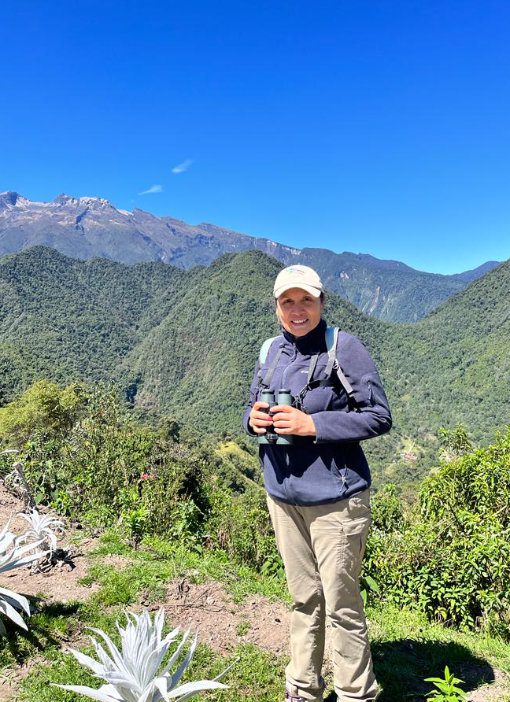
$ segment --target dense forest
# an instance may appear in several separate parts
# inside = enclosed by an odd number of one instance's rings
[[[270,293],[272,282],[281,264],[257,251],[222,257],[208,268],[196,268],[187,272],[158,262],[129,266],[100,259],[85,262],[72,260],[50,249],[38,247],[0,260],[0,401],[7,402],[41,377],[64,383],[75,381],[107,381],[114,384],[139,413],[156,418],[163,414],[175,416],[186,429],[199,435],[239,434],[240,417],[260,343],[278,332]],[[508,305],[510,294],[510,263],[506,263],[476,281],[422,321],[412,325],[384,323],[368,317],[334,294],[327,295],[326,319],[361,338],[373,353],[386,384],[395,420],[394,431],[368,447],[377,482],[398,481],[412,484],[434,464],[440,428],[464,424],[474,440],[488,443],[510,417],[510,363],[507,351],[510,332]]]
[[[108,381],[116,386],[138,414],[156,420],[163,415],[174,416],[185,430],[198,436],[240,435],[239,420],[261,341],[277,332],[271,293],[272,282],[281,264],[258,251],[224,256],[209,267],[184,271],[158,262],[128,266],[104,260],[74,261],[50,249],[39,247],[0,260],[0,401],[6,403],[41,377],[64,383]],[[327,296],[326,320],[360,337],[373,353],[386,384],[395,420],[394,431],[368,446],[377,482],[414,483],[434,465],[439,444],[438,430],[464,423],[476,442],[489,443],[510,417],[509,300],[510,294],[510,263],[506,263],[476,281],[423,320],[413,325],[389,324],[365,316],[353,306],[331,293]]]

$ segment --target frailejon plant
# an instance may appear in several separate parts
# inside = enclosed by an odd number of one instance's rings
[[[448,666],[445,666],[444,674],[444,678],[435,678],[437,677],[426,678],[425,681],[434,683],[436,690],[433,690],[427,694],[427,696],[431,702],[463,702],[467,701],[467,695],[462,689],[458,687],[458,684],[463,682],[463,681],[455,677],[453,673],[450,673]]]
[[[34,551],[42,542],[38,542],[21,545],[20,538],[15,536],[12,532],[8,531],[9,524],[7,524],[0,533],[0,575],[17,568],[40,559],[46,555],[44,551]],[[29,603],[26,597],[8,589],[0,587],[0,612],[23,629],[27,630],[27,626],[17,610],[22,610],[30,617],[30,610]],[[0,635],[6,635],[5,625],[0,618]]]
[[[28,522],[29,528],[26,533],[20,537],[20,543],[24,543],[38,541],[46,552],[49,560],[57,547],[57,540],[63,536],[64,532],[64,522],[51,515],[46,515],[39,513],[35,508],[27,513],[19,513],[18,515]]]
[[[179,627],[174,629],[163,638],[164,610],[160,609],[152,619],[147,611],[140,615],[126,613],[127,624],[124,629],[116,622],[121,641],[119,649],[106,633],[99,629],[91,629],[106,645],[107,651],[97,639],[91,637],[98,661],[78,651],[71,649],[78,662],[91,670],[99,678],[105,680],[106,684],[97,689],[85,686],[71,685],[56,685],[101,702],[159,702],[163,700],[174,700],[184,702],[202,691],[227,687],[216,679],[190,682],[179,685],[180,680],[191,662],[197,641],[195,636],[188,647],[189,630],[181,635]],[[172,646],[176,647],[165,664],[166,654]]]

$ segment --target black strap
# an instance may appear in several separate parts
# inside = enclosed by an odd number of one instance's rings
[[[298,408],[302,409],[304,399],[308,391],[320,387],[332,386],[336,385],[335,378],[340,386],[345,392],[347,396],[349,406],[353,409],[359,409],[352,386],[347,379],[341,368],[337,358],[337,349],[338,329],[335,327],[334,342],[330,350],[328,348],[328,361],[324,372],[326,377],[322,379],[313,380],[313,376],[318,360],[318,354],[311,357],[307,378],[307,382],[296,398],[295,403]]]
[[[351,385],[347,379],[340,366],[337,360],[335,358],[335,363],[333,368],[340,383],[344,389],[348,396],[351,401],[356,402],[354,395],[354,391]]]
[[[269,389],[271,382],[272,378],[277,367],[278,363],[283,351],[283,346],[280,346],[277,352],[274,356],[270,366],[266,373],[265,377],[263,379],[259,375],[259,385]]]
[[[309,386],[312,381],[313,375],[314,372],[318,361],[319,355],[320,354],[316,354],[311,357],[307,376],[307,386]]]
[[[302,409],[303,400],[307,392],[312,389],[319,386],[322,381],[317,380],[313,381],[313,375],[318,362],[319,354],[315,354],[310,358],[310,362],[307,375],[307,383],[300,392],[295,398],[294,404],[298,409]]]
[[[347,395],[349,405],[354,409],[358,408],[358,404],[355,398],[353,389],[342,370],[339,363],[336,355],[337,351],[336,344],[334,344],[331,353],[328,353],[328,361],[325,370],[326,377],[322,379],[313,380],[313,375],[315,371],[320,354],[315,354],[311,356],[307,376],[307,383],[296,397],[294,403],[297,408],[302,408],[304,398],[307,392],[318,387],[323,387],[335,385],[335,377]],[[280,345],[264,377],[259,374],[259,387],[269,388],[275,371],[283,351],[283,345]],[[335,334],[335,342],[337,339],[338,334]]]

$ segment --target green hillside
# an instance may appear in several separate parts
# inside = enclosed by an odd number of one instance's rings
[[[280,267],[276,261],[257,251],[244,254],[224,256],[196,277],[194,286],[187,288],[166,319],[150,333],[127,357],[123,365],[123,382],[137,389],[135,401],[138,406],[158,411],[164,409],[200,431],[235,431],[239,429],[241,409],[245,402],[259,350],[264,339],[278,333],[271,292],[274,279]],[[366,317],[347,302],[333,295],[327,306],[332,319],[365,338],[376,338],[375,330],[382,324]]]
[[[9,369],[1,377],[0,392],[9,397],[14,388],[24,387],[35,378],[45,376],[61,381],[80,378],[88,380],[111,379],[113,371],[129,351],[137,344],[144,334],[168,314],[178,296],[176,292],[187,276],[182,270],[159,263],[148,263],[130,267],[102,259],[96,259],[86,262],[76,261],[45,247],[35,247],[27,251],[0,259],[0,366]]]
[[[339,254],[321,249],[306,248],[300,252],[299,261],[319,271],[322,279],[327,288],[353,304],[366,314],[385,321],[402,322],[415,322],[423,317],[454,294],[464,289],[467,282],[461,277],[427,273],[415,270],[398,261],[382,261],[369,255],[346,253]]]
[[[278,333],[270,289],[281,264],[258,251],[226,255],[207,268],[196,268],[189,272],[158,263],[127,265],[97,259],[88,262],[71,260],[52,250],[41,247],[0,259],[0,402],[4,403],[37,378],[45,377],[62,382],[78,379],[114,381],[137,408],[151,414],[171,414],[197,435],[240,432],[240,419],[258,352],[263,339]],[[328,296],[325,316],[329,322],[359,336],[371,350],[384,378],[395,421],[391,434],[366,445],[378,479],[413,483],[431,467],[438,449],[437,429],[464,422],[475,441],[490,442],[496,430],[508,423],[510,390],[509,329],[510,263],[505,264],[478,280],[425,319],[414,325],[389,324],[367,317],[334,294]]]
[[[464,424],[475,441],[485,444],[493,439],[495,431],[509,422],[510,412],[510,262],[506,262],[469,286],[423,320],[414,325],[389,326],[381,347],[381,361],[385,371],[390,395],[396,398],[395,410],[401,434],[406,438],[402,445],[408,447],[408,454],[422,455],[422,448],[426,451],[436,445],[434,437],[441,426],[453,427],[457,423]],[[412,459],[400,463],[400,471],[406,463],[412,473],[414,463]]]

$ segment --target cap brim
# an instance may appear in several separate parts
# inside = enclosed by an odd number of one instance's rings
[[[322,291],[315,287],[309,285],[303,284],[292,283],[290,284],[284,285],[274,289],[274,297],[277,298],[279,297],[288,290],[295,288],[298,288],[304,290],[312,295],[313,297],[318,298],[320,297]]]

